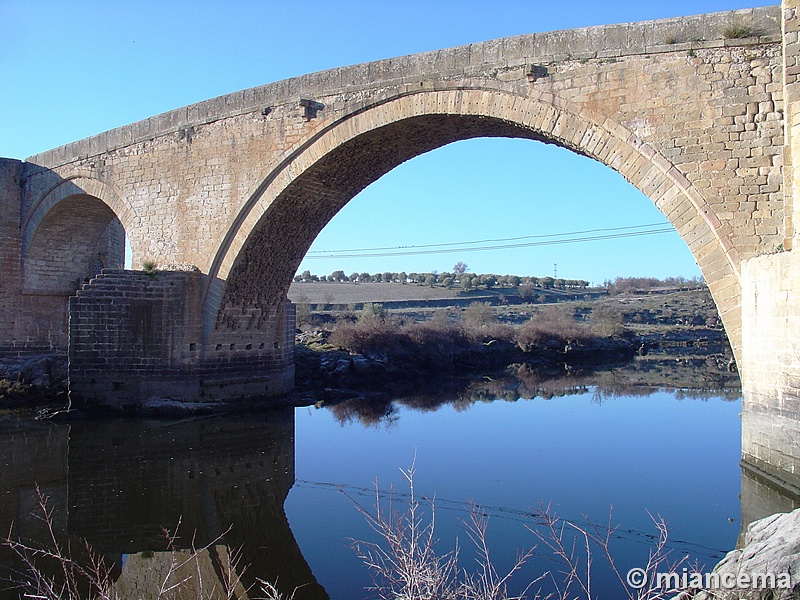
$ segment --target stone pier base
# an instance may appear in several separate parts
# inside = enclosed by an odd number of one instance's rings
[[[138,271],[109,270],[104,272],[82,288],[69,303],[69,390],[71,404],[76,408],[103,407],[121,409],[135,408],[156,398],[187,403],[241,400],[259,400],[287,393],[294,387],[294,306],[287,301],[269,311],[258,331],[225,332],[225,345],[203,339],[199,305],[203,276],[197,271],[160,271],[150,274]]]

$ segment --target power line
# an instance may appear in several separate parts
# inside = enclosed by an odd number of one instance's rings
[[[507,507],[451,500],[439,497],[434,497],[436,508],[448,511],[467,513],[476,509],[482,514],[496,518],[520,522],[534,527],[541,526],[543,522],[540,514],[533,510],[523,510]],[[376,490],[351,484],[297,479],[294,484],[298,487],[337,491],[354,501],[357,496],[376,499]],[[666,546],[683,553],[693,553],[718,558],[725,556],[726,550],[712,547],[688,540],[670,538]],[[651,546],[658,541],[658,534],[631,528],[614,528],[608,532],[614,538],[627,540]],[[378,490],[377,495],[382,500],[390,496],[396,502],[409,502],[410,494],[405,492]],[[565,523],[579,523],[579,521],[561,518]],[[597,525],[598,529],[608,531],[607,527]]]
[[[602,228],[571,232],[566,232],[550,234],[544,234],[503,238],[444,243],[401,246],[364,248],[333,250],[324,250],[310,251],[306,254],[324,254],[343,253],[384,251],[443,247],[504,242],[513,242],[528,239],[542,239],[558,237],[569,235],[580,235],[592,233],[619,231],[624,231],[632,229],[641,229],[653,227],[662,227],[670,225],[664,222],[611,228]]]
[[[556,245],[636,237],[675,232],[671,226],[667,228],[646,231],[632,232],[584,237],[579,237],[514,244],[507,244],[487,246],[433,249],[427,250],[402,250],[398,252],[376,252],[348,254],[337,254],[332,252],[325,255],[306,255],[305,259],[329,259],[389,257],[455,253],[522,248]]]

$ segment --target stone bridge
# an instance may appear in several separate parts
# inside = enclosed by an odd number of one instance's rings
[[[285,297],[296,268],[319,231],[359,191],[406,160],[451,142],[476,137],[524,138],[555,144],[592,158],[617,171],[655,203],[685,240],[709,285],[740,365],[745,394],[744,454],[755,463],[790,477],[800,475],[798,408],[800,264],[795,252],[793,150],[800,135],[792,135],[798,121],[798,0],[787,0],[780,6],[648,22],[534,34],[330,70],[238,92],[173,111],[19,161],[0,162],[0,261],[3,268],[0,342],[8,352],[69,348],[70,395],[75,403],[125,406],[154,395],[182,400],[247,398],[284,393],[293,386],[293,308]],[[122,270],[125,236],[132,247],[134,271]]]

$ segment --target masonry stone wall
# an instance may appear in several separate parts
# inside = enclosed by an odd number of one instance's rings
[[[262,316],[260,335],[237,334],[211,348],[202,343],[199,314],[199,292],[202,276],[195,270],[165,270],[152,273],[106,269],[78,291],[70,300],[69,363],[70,399],[74,406],[98,405],[118,409],[134,408],[150,397],[189,401],[214,401],[241,398],[258,399],[283,393],[293,388],[294,366],[294,307],[288,300],[271,313]]]
[[[795,200],[800,190],[800,171],[795,167],[800,151],[800,23],[800,1],[784,0],[781,16],[783,46],[782,61],[785,101],[785,165],[783,190],[787,205],[784,220],[786,235],[785,243],[774,252],[742,261],[742,288],[743,350],[740,365],[744,398],[742,417],[742,449],[743,465],[800,491],[800,354],[797,344],[800,334],[800,259],[795,224],[800,222],[795,214],[800,206]]]
[[[16,328],[17,319],[21,309],[20,287],[21,269],[20,259],[21,255],[21,239],[19,225],[23,162],[7,159],[0,159],[0,214],[4,215],[0,223],[0,271],[2,275],[0,279],[0,347],[7,349],[19,344]]]
[[[743,426],[742,445],[743,459],[768,472],[800,487],[800,366],[800,301],[800,260],[795,250],[749,259],[743,266],[743,357],[740,365],[744,399],[742,416]]]

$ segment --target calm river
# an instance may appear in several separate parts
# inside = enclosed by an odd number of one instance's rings
[[[656,532],[649,515],[661,515],[668,523],[674,559],[687,554],[710,566],[735,545],[741,526],[740,401],[711,396],[700,399],[669,391],[601,397],[591,386],[552,399],[428,403],[419,409],[398,401],[376,413],[348,406],[291,408],[247,417],[57,423],[10,421],[0,426],[0,526],[35,543],[44,536],[41,522],[30,514],[35,510],[37,484],[54,509],[54,529],[58,539],[87,540],[104,558],[121,590],[143,590],[148,573],[157,573],[165,544],[161,528],[180,526],[176,547],[217,542],[209,564],[219,564],[220,548],[241,548],[242,562],[250,565],[244,581],[260,577],[292,587],[303,584],[297,597],[347,600],[369,597],[370,574],[351,549],[349,539],[379,541],[355,506],[373,507],[376,479],[381,490],[396,489],[396,508],[406,508],[408,487],[399,470],[415,465],[416,496],[436,499],[436,534],[441,552],[447,552],[459,538],[461,567],[472,568],[474,553],[462,525],[472,501],[489,516],[488,540],[498,569],[509,568],[517,550],[535,545],[533,508],[546,503],[558,517],[585,524],[582,515],[605,525],[613,506],[613,522],[619,526],[611,542],[621,570],[643,565]],[[515,592],[554,563],[535,557],[510,583]],[[600,564],[594,591],[602,597],[618,597]],[[2,566],[19,566],[4,549]]]

